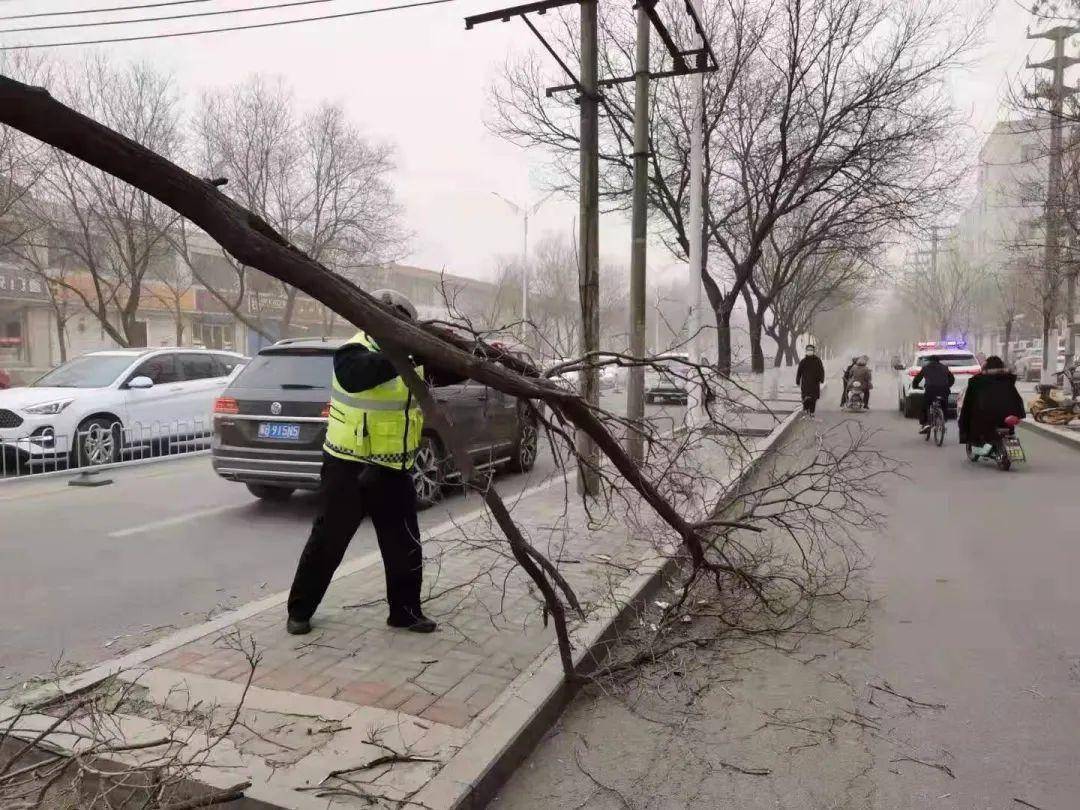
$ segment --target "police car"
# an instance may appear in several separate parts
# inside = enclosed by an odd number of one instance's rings
[[[925,341],[917,343],[912,363],[907,368],[897,363],[898,379],[898,409],[907,418],[917,418],[921,412],[923,397],[923,385],[918,389],[912,389],[911,385],[921,368],[928,363],[930,357],[936,356],[950,369],[956,379],[949,397],[949,413],[955,414],[958,398],[965,389],[970,378],[981,371],[980,363],[973,353],[967,350],[965,340],[945,340],[943,341]]]

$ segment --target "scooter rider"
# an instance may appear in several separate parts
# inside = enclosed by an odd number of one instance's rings
[[[958,419],[960,444],[971,444],[975,457],[990,454],[996,435],[996,430],[1004,425],[1007,418],[1012,415],[1022,420],[1025,416],[1025,407],[1022,399],[1016,389],[1016,375],[1008,372],[1001,358],[994,355],[987,357],[981,373],[973,377],[969,383]]]
[[[849,382],[859,382],[863,391],[863,408],[869,409],[870,392],[873,387],[872,382],[872,372],[868,365],[868,359],[865,355],[857,359],[856,364],[851,370]]]
[[[952,386],[955,382],[955,377],[949,368],[943,364],[938,356],[931,356],[912,381],[912,390],[918,389],[921,383],[925,382],[925,390],[920,417],[920,435],[929,432],[929,411],[932,400],[936,398],[942,400],[942,410],[947,415],[949,393]]]
[[[843,373],[842,384],[842,392],[840,405],[842,409],[846,405],[847,399],[848,388],[850,381],[852,372],[858,363],[859,357],[852,357],[850,365],[845,370]]]

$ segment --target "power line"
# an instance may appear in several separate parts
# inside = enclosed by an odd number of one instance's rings
[[[203,11],[152,17],[117,20],[52,24],[9,29],[0,29],[0,34],[37,31],[83,28],[166,21],[202,17],[208,17],[278,9],[327,3],[335,0],[291,0],[287,2],[281,2],[272,4],[234,9]]]
[[[53,43],[35,43],[0,47],[0,51],[20,50],[117,43],[152,40],[267,28],[360,16],[444,4],[458,0],[419,0],[421,1],[377,8],[288,20],[284,20],[190,31],[111,38],[92,40],[68,41]]]
[[[76,10],[26,13],[13,15],[0,16],[0,20],[10,20],[92,14],[105,13],[128,10],[136,10],[211,2],[211,0],[168,0],[162,2],[81,10]]]

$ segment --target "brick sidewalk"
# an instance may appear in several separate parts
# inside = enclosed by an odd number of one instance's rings
[[[306,637],[285,634],[284,594],[268,600],[233,623],[218,621],[204,631],[187,631],[163,652],[118,676],[139,686],[140,701],[116,708],[116,722],[141,734],[160,734],[163,709],[186,711],[196,706],[218,727],[235,713],[251,669],[236,641],[253,642],[261,657],[237,724],[198,776],[208,784],[222,788],[246,777],[253,781],[247,795],[269,807],[386,806],[415,796],[429,806],[453,806],[454,797],[432,781],[451,760],[489,761],[498,754],[487,741],[494,727],[511,734],[507,708],[527,707],[536,672],[558,666],[553,650],[553,629],[544,626],[541,597],[510,555],[506,541],[484,514],[425,539],[425,611],[441,623],[436,634],[419,635],[387,628],[381,560],[374,554],[334,581]],[[593,620],[578,629],[607,622],[627,605],[627,587],[655,573],[665,558],[656,551],[662,535],[617,513],[588,515],[570,484],[560,479],[507,504],[529,540],[560,568]],[[428,760],[357,769],[348,779],[326,782],[330,772],[376,760],[390,749]],[[728,454],[719,449],[699,459],[709,475],[722,475]],[[776,422],[752,413],[744,418],[760,428]],[[455,791],[468,788],[443,774]],[[763,440],[750,438],[749,449]]]

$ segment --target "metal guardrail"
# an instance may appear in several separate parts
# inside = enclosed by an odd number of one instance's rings
[[[119,422],[109,424],[102,420],[95,421],[73,434],[59,434],[51,431],[20,439],[0,439],[0,483],[46,474],[68,471],[106,470],[142,462],[209,450],[212,438],[212,421],[208,419],[160,421],[125,426]]]

